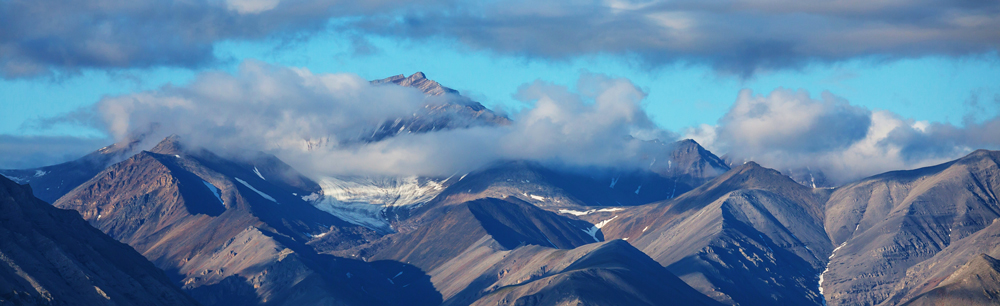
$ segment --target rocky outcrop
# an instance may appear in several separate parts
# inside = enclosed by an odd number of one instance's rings
[[[157,268],[129,246],[116,241],[86,223],[77,212],[58,209],[34,197],[29,187],[20,185],[0,176],[0,304],[7,305],[196,305],[197,303],[170,280],[164,272]]]

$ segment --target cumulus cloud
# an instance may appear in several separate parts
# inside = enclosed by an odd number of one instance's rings
[[[1000,116],[978,123],[971,122],[962,127],[946,124],[906,119],[887,110],[870,110],[850,104],[846,101],[827,92],[822,93],[819,99],[813,99],[808,92],[777,89],[766,95],[756,95],[748,90],[741,91],[736,101],[724,117],[715,126],[705,125],[689,128],[686,136],[697,140],[716,152],[726,152],[732,160],[755,160],[767,166],[779,169],[799,169],[810,168],[822,171],[837,184],[886,171],[926,166],[957,158],[976,149],[1000,149]]]
[[[424,115],[425,106],[452,101],[448,96],[427,96],[417,89],[390,85],[373,85],[357,76],[345,74],[314,74],[305,69],[277,67],[254,61],[244,62],[236,74],[209,72],[201,74],[189,85],[105,98],[92,107],[61,119],[89,123],[120,140],[156,125],[156,138],[175,133],[191,144],[205,147],[222,154],[238,154],[265,151],[276,155],[296,167],[313,175],[449,175],[462,171],[469,171],[500,160],[532,160],[558,166],[636,166],[650,163],[643,159],[659,148],[649,139],[674,140],[676,135],[658,128],[643,110],[642,103],[647,94],[627,80],[592,74],[583,74],[574,89],[540,81],[523,85],[514,96],[531,106],[513,115],[513,124],[477,126],[398,135],[375,142],[356,142],[386,120]]]

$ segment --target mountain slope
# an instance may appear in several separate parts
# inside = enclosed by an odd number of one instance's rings
[[[128,246],[114,240],[87,224],[76,212],[58,209],[32,196],[30,187],[19,185],[8,179],[0,177],[0,305],[62,305],[77,304],[100,305],[193,305],[198,304],[183,292],[162,272]]]
[[[543,250],[537,247],[527,247],[513,251],[504,261],[514,261],[514,257],[522,260],[523,264],[498,265],[504,268],[494,283],[489,286],[484,296],[475,301],[472,305],[721,305],[692,288],[641,252],[622,240],[613,240],[565,251]]]
[[[730,169],[716,156],[691,140],[684,140],[669,144],[658,143],[662,149],[658,152],[659,156],[649,156],[652,164],[648,169],[620,169],[604,168],[582,169],[554,169],[534,162],[518,161],[501,162],[463,176],[439,195],[444,199],[453,198],[460,201],[483,197],[497,197],[512,196],[539,206],[555,210],[561,208],[577,210],[587,210],[589,206],[634,206],[674,198]]]
[[[969,306],[984,305],[995,305],[1000,303],[1000,261],[985,254],[981,254],[972,258],[967,264],[950,276],[935,288],[901,305],[911,306],[936,305],[965,305]]]
[[[422,208],[418,215],[408,222],[413,226],[412,230],[402,229],[399,233],[387,236],[385,242],[374,251],[372,259],[386,259],[409,263],[426,271],[432,270],[454,258],[470,247],[486,239],[497,243],[501,249],[514,249],[521,245],[539,245],[556,248],[571,248],[598,241],[602,238],[596,230],[591,234],[592,225],[583,221],[573,220],[538,208],[525,202],[512,198],[504,199],[486,198],[454,205],[440,205],[432,207]]]
[[[985,228],[965,238],[955,241],[932,257],[917,264],[907,270],[904,278],[897,282],[891,296],[879,305],[896,305],[902,302],[912,299],[933,289],[967,263],[979,254],[986,254],[992,256],[1000,256],[1000,219],[995,219],[993,223]]]
[[[186,150],[177,137],[166,139],[150,151],[145,151],[110,167],[56,202],[55,206],[77,210],[93,225],[118,240],[129,244],[159,267],[176,275],[187,291],[204,304],[283,305],[320,304],[347,305],[387,305],[418,294],[426,303],[433,304],[435,291],[428,284],[413,286],[425,291],[402,290],[383,275],[382,268],[393,270],[404,269],[406,265],[398,263],[389,267],[377,267],[361,261],[318,254],[307,243],[317,237],[338,238],[337,248],[360,242],[370,232],[318,210],[298,196],[319,190],[315,184],[305,181],[277,159],[257,158],[256,164],[225,159],[204,150]]]
[[[911,267],[932,257],[953,243],[984,229],[1000,216],[1000,207],[996,195],[1000,188],[1000,152],[979,150],[957,160],[940,165],[914,170],[889,172],[838,188],[827,203],[826,227],[832,241],[841,246],[831,260],[828,272],[824,274],[824,292],[830,305],[878,304],[890,298]]]
[[[618,218],[601,228],[607,237],[626,239],[696,289],[720,302],[743,305],[768,305],[775,304],[818,305],[823,303],[816,281],[832,248],[822,226],[824,195],[810,188],[802,186],[776,171],[748,162],[675,199],[619,212]]]

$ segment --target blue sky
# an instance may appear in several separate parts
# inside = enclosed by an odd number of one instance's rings
[[[962,2],[938,0],[895,2],[795,0],[727,0],[707,2],[691,0],[495,1],[433,0],[410,1],[268,0],[175,1],[13,0],[0,2],[0,102],[0,168],[38,166],[74,158],[161,120],[193,124],[185,115],[201,121],[219,119],[216,127],[235,132],[243,122],[233,116],[256,102],[262,111],[282,110],[288,101],[248,101],[231,105],[228,99],[264,94],[252,87],[279,83],[280,89],[302,99],[346,99],[343,95],[379,99],[397,95],[381,89],[347,90],[341,94],[317,93],[306,82],[328,82],[316,75],[347,73],[368,80],[419,72],[499,112],[535,119],[541,118],[576,129],[579,122],[604,122],[578,138],[580,148],[593,149],[623,135],[662,138],[692,137],[714,151],[780,168],[815,167],[845,179],[884,170],[916,167],[955,158],[977,148],[1000,149],[1000,2]],[[470,144],[444,143],[450,152],[414,151],[461,157]],[[555,149],[535,154],[533,160],[590,159],[563,155]],[[286,131],[310,139],[326,137],[311,129]],[[317,123],[311,127],[331,133],[344,125]],[[628,116],[595,119],[598,109]],[[535,108],[542,102],[560,111],[547,114]],[[210,119],[200,115],[237,106]],[[551,131],[535,131],[537,135],[567,138]],[[261,70],[293,79],[276,81]],[[159,119],[154,115],[166,108],[174,113]],[[337,86],[355,86],[349,79],[338,79]],[[631,100],[637,91],[648,95],[641,101]],[[497,151],[495,158],[522,158]],[[521,126],[529,139],[535,127]],[[306,109],[284,110],[290,113],[311,114]],[[210,86],[243,85],[214,91]],[[576,89],[578,83],[603,87]],[[604,101],[593,94],[608,94]]]
[[[678,132],[692,126],[716,123],[732,105],[739,90],[750,89],[757,93],[768,93],[777,88],[804,89],[815,95],[826,90],[854,104],[872,109],[889,110],[907,118],[963,125],[963,118],[972,113],[978,121],[997,115],[999,103],[989,103],[1000,96],[1000,61],[994,55],[957,58],[935,56],[894,60],[857,59],[838,63],[815,63],[799,69],[764,72],[747,79],[715,71],[706,65],[677,63],[661,67],[650,68],[621,57],[609,56],[592,56],[554,61],[471,50],[453,42],[439,40],[419,43],[375,37],[367,38],[375,49],[371,54],[356,54],[349,40],[328,31],[294,43],[273,40],[258,42],[222,42],[217,45],[216,55],[226,60],[214,67],[198,69],[161,68],[114,71],[88,70],[60,77],[33,79],[0,80],[4,112],[9,116],[0,125],[0,134],[100,136],[100,131],[64,126],[43,129],[33,126],[37,119],[57,116],[95,103],[103,97],[153,89],[169,84],[181,85],[189,82],[199,70],[218,70],[233,71],[244,59],[255,59],[278,65],[306,68],[316,73],[354,73],[368,80],[422,71],[432,78],[492,108],[517,109],[526,106],[512,97],[519,86],[539,79],[572,87],[582,70],[627,78],[650,94],[644,103],[658,126]],[[977,112],[968,105],[969,99],[981,99],[987,113]]]

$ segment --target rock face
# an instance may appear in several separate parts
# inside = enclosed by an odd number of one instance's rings
[[[1000,207],[996,195],[1000,190],[1000,152],[980,150],[958,160],[935,166],[915,170],[889,172],[846,185],[833,192],[828,203],[825,224],[831,240],[841,246],[831,260],[828,272],[824,274],[824,292],[829,305],[870,305],[882,303],[894,295],[898,285],[907,274],[907,269],[933,257],[949,246],[985,228],[1000,216]]]
[[[784,175],[751,162],[734,169],[675,199],[624,211],[602,229],[609,239],[620,238],[626,239],[696,289],[720,302],[741,305],[821,305],[823,301],[816,282],[833,247],[822,228],[824,195],[815,193],[813,189],[799,185]]]
[[[434,304],[434,291],[425,280],[407,289],[401,289],[381,273],[382,269],[400,270],[407,268],[405,264],[387,263],[377,267],[362,261],[319,254],[307,243],[323,236],[337,237],[336,249],[357,243],[372,233],[319,210],[300,198],[320,188],[275,159],[261,158],[244,162],[224,159],[204,150],[185,150],[177,138],[168,138],[150,151],[145,151],[110,167],[57,201],[55,206],[76,210],[94,226],[118,240],[130,245],[159,267],[175,275],[187,291],[205,305],[254,304],[285,305],[376,305],[397,304],[416,295],[425,303]]]
[[[197,305],[195,301],[183,292],[163,273],[130,247],[116,241],[87,224],[76,212],[58,209],[34,197],[31,189],[0,176],[0,304],[5,305]]]
[[[985,254],[980,254],[972,258],[968,263],[946,279],[939,285],[933,289],[903,304],[909,306],[954,305],[997,305],[1000,301],[1000,261]]]

